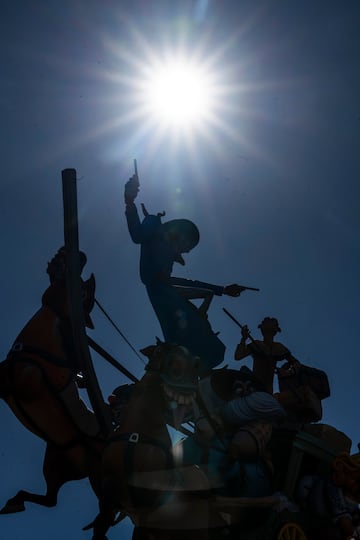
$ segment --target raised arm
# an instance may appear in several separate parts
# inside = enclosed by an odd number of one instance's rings
[[[139,185],[137,175],[133,175],[125,185],[124,196],[126,208],[125,213],[127,221],[128,229],[131,237],[134,243],[140,244],[142,240],[141,224],[136,206],[135,207],[134,201],[137,196],[139,189]]]
[[[249,330],[247,325],[244,325],[241,330],[242,337],[235,351],[234,358],[236,360],[241,360],[246,357],[250,355],[251,353],[249,346],[246,343],[247,338],[248,340],[249,334]]]

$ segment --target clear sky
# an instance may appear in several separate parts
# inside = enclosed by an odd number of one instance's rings
[[[0,187],[0,214],[2,237],[2,329],[0,347],[4,357],[21,328],[38,308],[43,290],[47,287],[46,262],[63,242],[61,170],[68,167],[77,168],[80,244],[89,257],[84,277],[94,271],[97,281],[97,297],[137,349],[152,343],[161,331],[138,276],[139,249],[129,239],[124,216],[123,185],[132,172],[133,157],[138,159],[141,188],[139,199],[151,213],[166,210],[167,219],[187,217],[200,227],[201,241],[194,251],[186,255],[186,266],[176,268],[173,275],[203,280],[222,285],[235,282],[261,288],[260,293],[246,292],[239,299],[215,298],[208,317],[227,347],[226,363],[234,369],[233,353],[240,336],[237,328],[221,311],[225,306],[257,336],[257,324],[267,315],[278,317],[283,331],[280,339],[303,363],[327,370],[333,395],[323,403],[324,421],[349,434],[355,445],[360,441],[356,400],[359,380],[358,324],[360,259],[359,255],[360,149],[360,5],[358,1],[304,0],[248,1],[70,0],[56,1],[2,0],[0,24],[1,85],[0,90],[2,173]],[[162,129],[140,112],[137,94],[139,81],[155,57],[180,49],[210,65],[219,85],[215,115],[195,131]],[[44,509],[28,503],[26,513],[0,517],[0,537],[9,540],[91,538],[80,529],[96,515],[96,500],[85,481],[64,486],[56,509]],[[20,488],[43,492],[41,469],[44,444],[25,430],[2,402],[0,406],[2,433],[0,448],[0,506]],[[139,377],[144,366],[95,309],[93,336]],[[93,359],[105,397],[124,380],[97,358]],[[121,526],[109,532],[109,539],[121,538]],[[130,537],[130,527],[123,538]]]

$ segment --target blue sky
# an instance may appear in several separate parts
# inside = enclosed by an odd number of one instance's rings
[[[358,353],[359,256],[360,90],[359,39],[360,7],[357,1],[202,1],[116,1],[72,0],[42,2],[3,0],[0,24],[1,85],[0,90],[2,175],[0,185],[0,214],[2,237],[2,353],[4,357],[21,328],[37,309],[47,283],[46,262],[63,242],[61,170],[68,167],[77,168],[80,244],[89,257],[85,275],[96,273],[98,298],[137,349],[151,343],[161,332],[138,276],[138,247],[132,244],[127,232],[123,204],[123,185],[132,172],[133,157],[138,159],[141,187],[139,198],[154,213],[165,210],[168,219],[184,217],[193,220],[200,228],[201,242],[186,258],[187,266],[175,268],[174,275],[225,284],[236,282],[261,288],[260,293],[246,292],[238,299],[216,297],[208,317],[227,347],[226,364],[237,367],[232,357],[240,335],[237,328],[221,311],[224,306],[257,334],[257,324],[267,315],[278,317],[283,331],[280,340],[303,362],[327,371],[333,395],[323,403],[325,421],[348,434],[356,445],[360,438],[357,427]],[[152,57],[181,46],[191,58],[195,53],[209,61],[223,88],[215,122],[191,134],[162,131],[138,114],[134,85]],[[91,538],[80,530],[96,513],[96,501],[85,481],[64,486],[56,509],[42,509],[30,504],[24,514],[0,517],[1,537],[11,540],[78,538]],[[44,444],[24,429],[1,402],[0,411],[4,431],[0,451],[0,505],[21,488],[42,491],[41,467]],[[139,377],[144,366],[95,309],[93,336]],[[93,359],[105,397],[122,379],[100,359]],[[120,526],[109,533],[110,540],[121,536]]]

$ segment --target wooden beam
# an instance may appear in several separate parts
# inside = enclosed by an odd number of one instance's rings
[[[86,334],[82,298],[81,275],[79,245],[77,205],[76,169],[63,169],[62,176],[64,219],[64,234],[66,254],[66,277],[68,300],[75,352],[79,368],[83,373],[90,402],[98,421],[102,433],[106,437],[112,429],[110,413],[105,404],[92,361],[88,346],[88,342]]]
[[[111,355],[89,336],[87,336],[89,346],[113,366],[133,382],[135,383],[140,381],[136,377]]]

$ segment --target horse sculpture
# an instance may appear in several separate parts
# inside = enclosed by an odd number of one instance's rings
[[[212,427],[217,423],[211,403],[201,390],[208,385],[207,379],[197,380],[196,360],[183,346],[161,343],[151,351],[146,375],[133,389],[122,426],[110,437],[103,454],[103,487],[100,499],[100,513],[88,528],[94,527],[93,540],[106,540],[106,531],[114,523],[117,510],[130,517],[135,525],[133,540],[180,540],[185,533],[188,539],[217,539],[219,534],[232,534],[235,539],[249,516],[255,517],[248,507],[255,506],[259,496],[273,504],[272,471],[260,447],[262,438],[264,449],[271,432],[271,422],[283,417],[284,412],[272,395],[254,390],[252,376],[230,370],[214,370],[209,378],[219,395],[220,413],[225,416],[226,428]],[[172,447],[166,424],[178,425],[189,408],[194,409],[196,422],[201,416],[212,433],[207,435],[196,426],[195,433]],[[224,510],[221,497],[246,500],[245,510],[236,509],[231,518],[231,528],[221,514]]]
[[[43,295],[41,307],[18,335],[5,361],[0,364],[0,395],[23,425],[46,442],[43,472],[47,488],[44,495],[21,490],[5,504],[0,513],[11,513],[25,510],[24,502],[28,501],[49,507],[56,506],[58,492],[62,485],[68,481],[88,477],[95,493],[99,493],[100,466],[102,449],[104,445],[95,416],[80,398],[76,382],[76,361],[73,350],[72,339],[67,307],[64,271],[65,267],[65,251],[61,248],[48,265],[47,271],[50,277],[50,286]],[[82,283],[83,288],[85,320],[88,326],[93,327],[89,314],[93,306],[95,282],[92,275],[89,280]],[[82,253],[82,267],[87,259]]]
[[[184,347],[173,344],[158,343],[156,347],[148,348],[145,352],[150,358],[143,378],[133,388],[123,423],[110,437],[103,453],[103,483],[99,506],[101,510],[93,523],[85,528],[93,528],[93,540],[105,540],[107,531],[113,523],[118,510],[129,516],[135,525],[134,536],[136,540],[154,538],[177,538],[179,534],[179,523],[189,531],[199,516],[199,510],[203,513],[202,524],[207,520],[207,477],[200,471],[192,467],[189,474],[174,467],[171,439],[167,427],[167,423],[177,426],[181,423],[187,410],[191,408],[197,387],[199,363]],[[196,518],[194,512],[189,520],[189,504],[193,505],[197,504]],[[186,499],[184,508],[181,494],[185,485]],[[196,527],[194,538],[201,538],[202,532]],[[202,503],[196,503],[200,495],[206,496]],[[193,498],[189,494],[197,492]]]

